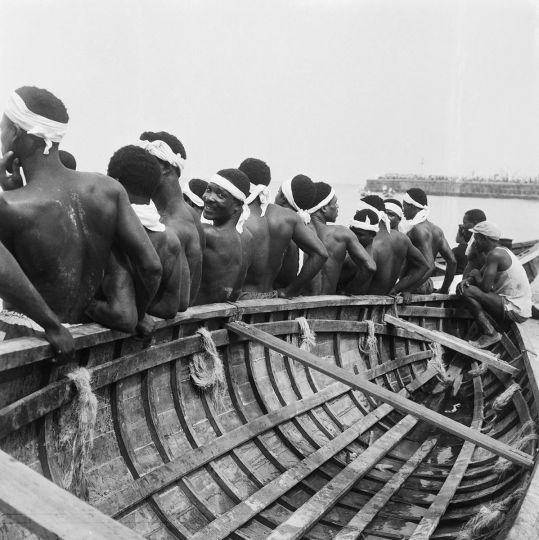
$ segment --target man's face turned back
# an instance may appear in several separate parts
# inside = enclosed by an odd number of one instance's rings
[[[241,209],[241,202],[235,198],[228,192],[210,181],[203,195],[204,205],[203,216],[207,219],[221,222],[230,220],[236,212]]]

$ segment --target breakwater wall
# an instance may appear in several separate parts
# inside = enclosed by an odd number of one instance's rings
[[[419,188],[431,195],[465,196],[470,197],[513,198],[539,199],[539,183],[499,182],[481,182],[450,180],[432,180],[412,177],[410,178],[387,178],[369,179],[366,183],[366,189],[375,192],[382,192],[384,187],[391,188],[396,192],[404,192],[411,188]]]

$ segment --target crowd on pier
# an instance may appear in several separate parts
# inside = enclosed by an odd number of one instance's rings
[[[458,262],[441,229],[430,220],[427,194],[419,188],[409,189],[402,201],[370,195],[361,198],[347,226],[335,225],[339,202],[331,184],[299,174],[282,182],[274,200],[270,200],[271,169],[262,159],[250,157],[233,167],[221,169],[208,179],[182,179],[187,152],[175,133],[146,131],[112,154],[105,174],[76,171],[75,157],[59,148],[70,118],[62,101],[46,90],[25,86],[11,93],[0,124],[2,144],[0,214],[0,292],[5,308],[0,314],[0,328],[8,338],[42,331],[61,358],[73,352],[73,340],[65,325],[94,321],[117,330],[144,335],[151,333],[154,317],[170,318],[194,305],[250,299],[289,298],[301,295],[396,295],[448,293]],[[475,345],[485,348],[501,338],[491,320],[520,322],[531,315],[531,293],[524,269],[509,250],[500,246],[500,231],[479,209],[466,212],[458,232],[464,237],[464,278],[456,289],[484,332]],[[432,276],[438,254],[447,262],[442,286],[434,292]]]

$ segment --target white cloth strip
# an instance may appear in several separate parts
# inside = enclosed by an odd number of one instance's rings
[[[350,227],[355,228],[356,228],[368,231],[378,232],[379,230],[379,223],[371,224],[369,219],[367,215],[366,219],[368,220],[366,222],[354,220],[354,219],[350,220],[349,225]]]
[[[309,211],[300,208],[295,201],[293,196],[292,189],[292,179],[284,182],[281,186],[281,190],[286,199],[290,205],[298,214],[306,225],[310,223],[311,217]]]
[[[414,206],[421,209],[425,209],[428,208],[428,205],[423,205],[418,202],[411,197],[408,193],[406,193],[403,198],[403,202],[405,202]]]
[[[53,143],[59,143],[65,135],[67,130],[67,123],[58,122],[32,112],[27,107],[24,101],[16,92],[12,92],[8,99],[4,113],[13,123],[21,128],[31,135],[37,136],[45,141],[45,148],[42,154],[48,155]]]
[[[412,220],[407,220],[401,221],[403,232],[407,233],[416,225],[425,221],[426,221],[430,213],[428,207],[422,210],[421,210],[416,214]]]
[[[202,198],[197,195],[190,189],[189,182],[185,183],[182,189],[183,190],[183,194],[189,198],[195,205],[201,208],[204,206],[204,202]]]
[[[160,222],[160,216],[154,203],[151,200],[149,204],[131,204],[131,206],[144,227],[149,230],[155,232],[165,232],[165,225]]]
[[[378,215],[379,222],[383,222],[386,226],[386,228],[391,235],[391,226],[389,218],[385,212],[381,210],[379,210],[375,207],[369,204],[364,201],[360,200],[358,209],[367,209],[372,211]]]
[[[144,140],[140,140],[134,143],[159,159],[167,162],[183,171],[185,165],[185,161],[180,154],[175,154],[167,143],[161,140],[150,141]]]
[[[260,199],[261,209],[261,216],[264,216],[270,201],[270,192],[269,187],[263,184],[256,185],[251,183],[250,186],[250,194],[247,198],[245,202],[247,204],[251,204],[257,197]]]
[[[389,202],[385,202],[384,205],[386,209],[387,210],[391,211],[397,215],[402,219],[403,217],[403,212],[402,208],[398,205],[394,203]]]
[[[246,202],[247,196],[229,180],[218,174],[214,174],[209,180],[209,182],[219,186],[227,191],[235,198],[243,202],[242,212],[236,225],[236,229],[240,234],[243,233],[243,226],[250,214],[249,206]]]
[[[332,187],[331,190],[327,197],[325,198],[321,201],[314,207],[308,210],[309,215],[314,213],[328,204],[329,204],[335,195],[335,191]]]

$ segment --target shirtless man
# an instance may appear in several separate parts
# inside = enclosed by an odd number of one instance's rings
[[[183,192],[183,196],[185,201],[194,211],[200,220],[204,206],[203,196],[206,190],[208,184],[205,180],[194,178],[184,185]]]
[[[395,229],[387,230],[387,220],[379,218],[386,208],[384,202],[379,196],[370,196],[362,199],[364,207],[356,213],[350,224],[350,228],[361,244],[374,259],[377,268],[370,281],[360,274],[352,276],[344,290],[347,294],[394,295],[412,290],[428,269],[428,264],[419,250],[415,248],[407,236]],[[398,278],[405,263],[408,269],[407,273]],[[344,270],[342,280],[346,280]]]
[[[74,323],[86,322],[85,311],[98,289],[114,243],[129,260],[134,270],[137,304],[139,316],[143,315],[159,284],[161,267],[158,256],[131,207],[126,193],[119,183],[103,175],[73,171],[64,167],[59,160],[58,145],[67,128],[68,116],[64,104],[48,91],[32,87],[22,87],[11,95],[0,124],[2,151],[6,159],[19,159],[28,185],[0,194],[0,239],[16,259],[25,273],[61,322]],[[0,176],[6,175],[5,170],[0,170]]]
[[[211,177],[204,195],[204,218],[213,221],[213,225],[203,224],[206,241],[203,258],[201,286],[195,304],[205,304],[219,302],[234,301],[238,298],[250,260],[251,235],[244,225],[249,213],[249,207],[244,203],[249,194],[250,183],[246,175],[237,169],[224,169]]]
[[[160,216],[150,198],[159,183],[161,172],[157,159],[138,146],[131,145],[119,149],[112,157],[109,163],[107,174],[121,183],[126,190],[132,207],[143,226],[159,256],[163,271],[158,290],[147,310],[148,314],[165,319],[174,317],[180,307],[180,291],[181,269],[180,263],[181,245],[174,231],[160,222]],[[91,317],[101,324],[133,333],[137,320],[137,315],[129,264],[121,264],[115,254],[105,277],[102,287],[102,297],[95,300],[88,311]]]
[[[404,216],[402,207],[402,203],[397,199],[383,199],[386,214],[389,219],[391,232],[394,230],[400,230],[399,226]]]
[[[338,213],[338,204],[336,195],[332,187],[325,182],[317,182],[314,207],[309,210],[311,217],[311,225],[328,251],[328,258],[320,271],[311,281],[306,289],[309,294],[316,295],[336,294],[337,285],[344,261],[347,254],[358,268],[367,275],[372,275],[376,270],[376,265],[373,259],[361,245],[354,234],[346,227],[339,225],[328,226],[328,223],[335,223]]]
[[[467,247],[465,252],[466,262],[463,272],[463,276],[466,278],[473,269],[481,269],[486,261],[485,254],[479,251],[473,239],[468,238],[466,241],[467,243]],[[459,225],[459,232],[465,237],[472,234],[472,230],[477,224],[487,220],[485,213],[479,209],[472,209],[465,212],[461,225]]]
[[[479,253],[485,255],[486,261],[482,270],[473,269],[468,277],[457,286],[457,293],[461,295],[464,302],[483,332],[477,341],[471,342],[474,346],[485,348],[501,340],[501,335],[495,329],[486,315],[487,313],[499,323],[510,322],[523,322],[531,316],[532,297],[531,288],[524,269],[514,254],[507,248],[501,246],[499,241],[501,234],[497,226],[487,221],[482,221],[471,229],[474,234],[474,242]]]
[[[202,257],[202,252],[204,245],[204,237],[199,217],[194,209],[189,206],[184,200],[179,181],[186,157],[186,152],[181,142],[171,133],[163,132],[145,132],[141,134],[138,144],[157,158],[161,167],[161,181],[152,198],[165,224],[175,231],[182,245],[182,287],[180,293],[182,306],[187,303],[191,306],[196,297],[200,284]]]
[[[298,295],[305,284],[309,282],[319,270],[327,257],[325,248],[315,235],[310,233],[304,222],[296,212],[278,205],[269,203],[269,192],[266,188],[270,182],[270,169],[262,160],[250,158],[241,163],[240,168],[250,179],[250,195],[247,200],[250,204],[250,216],[246,223],[246,227],[253,236],[251,264],[248,270],[240,299],[272,297],[288,298]],[[291,240],[310,256],[309,263],[304,266],[299,274],[295,274],[287,285],[274,291],[274,283],[281,269],[285,253],[290,246]]]
[[[446,262],[446,269],[443,284],[437,292],[447,294],[454,277],[456,268],[456,259],[441,229],[427,219],[429,213],[426,193],[418,188],[412,188],[406,192],[403,202],[403,214],[408,221],[405,225],[408,230],[407,233],[414,246],[422,253],[428,264],[429,268],[422,278],[422,284],[412,292],[420,294],[429,294],[433,292],[433,285],[430,276],[435,268],[435,258],[440,253]],[[409,270],[405,268],[403,275],[407,274]]]

